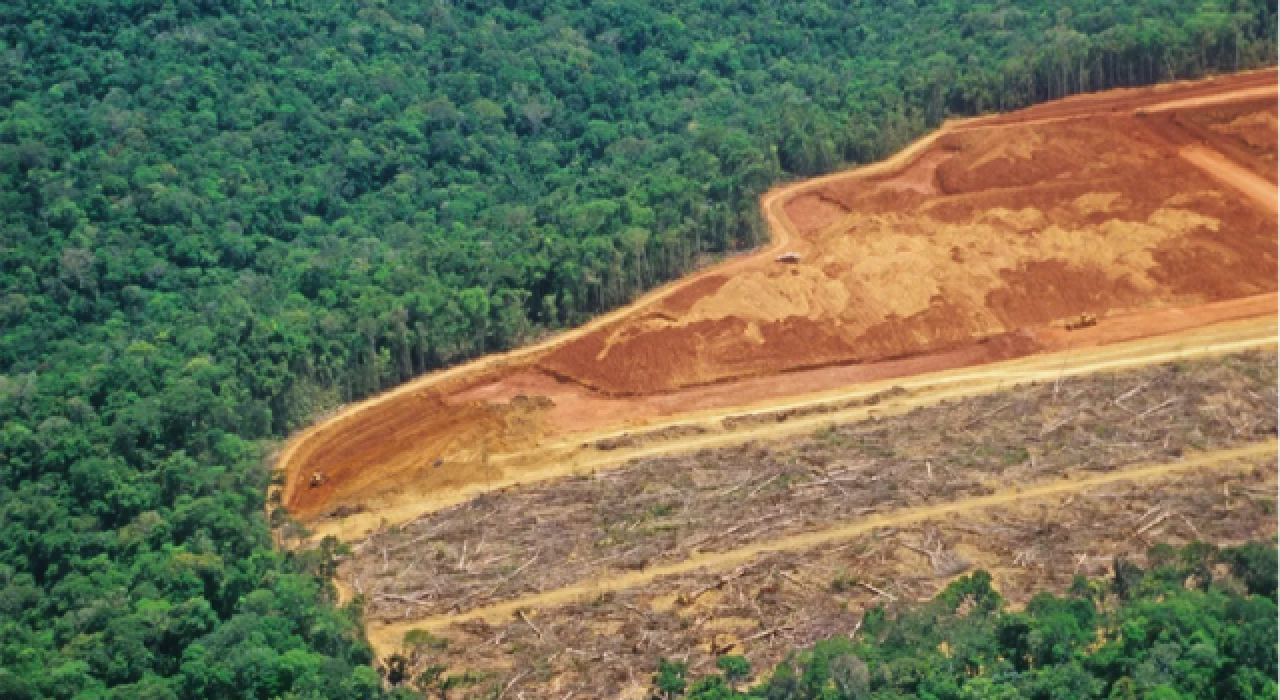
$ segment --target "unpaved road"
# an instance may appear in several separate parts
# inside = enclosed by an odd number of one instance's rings
[[[532,595],[456,615],[446,615],[390,625],[374,623],[368,627],[369,640],[380,653],[387,654],[399,648],[407,631],[414,630],[439,630],[459,622],[476,619],[502,621],[522,610],[563,604],[587,597],[640,586],[660,578],[702,569],[723,570],[745,563],[765,553],[812,548],[852,538],[879,528],[907,525],[948,515],[996,507],[1015,502],[1039,501],[1121,482],[1141,481],[1171,476],[1190,471],[1252,469],[1253,465],[1240,460],[1276,454],[1278,444],[1272,440],[1239,448],[1197,454],[1177,462],[1146,465],[1119,470],[1106,474],[1056,480],[1046,483],[1011,488],[986,496],[925,507],[906,509],[861,519],[836,527],[752,544],[738,549],[697,555],[682,561]]]
[[[1220,182],[1236,190],[1262,207],[1276,215],[1278,208],[1277,186],[1251,171],[1238,165],[1215,151],[1204,146],[1194,145],[1182,148],[1179,152],[1180,157],[1199,168]]]
[[[317,521],[312,527],[313,537],[334,536],[343,541],[359,540],[380,527],[402,522],[460,503],[488,491],[560,477],[618,467],[634,459],[689,452],[758,440],[779,439],[812,431],[825,424],[858,421],[873,415],[886,416],[956,398],[994,392],[1018,383],[1053,381],[1086,374],[1120,370],[1175,360],[1217,355],[1276,345],[1278,327],[1274,315],[1217,325],[1135,341],[1039,355],[982,366],[915,375],[909,378],[877,381],[787,400],[767,401],[728,410],[717,410],[683,415],[672,420],[645,426],[648,431],[676,425],[703,425],[707,433],[605,452],[582,448],[583,439],[545,444],[529,452],[492,457],[494,465],[513,475],[440,492],[409,502],[393,503],[347,517]],[[724,417],[750,415],[869,397],[894,388],[904,389],[910,393],[883,403],[732,431],[721,431],[716,428]],[[626,430],[592,434],[592,440],[618,436]]]
[[[428,425],[417,430],[422,435],[379,434],[389,411],[408,421],[414,417],[399,404],[427,394],[444,395],[478,385],[478,378],[497,376],[528,364],[552,349],[582,339],[658,301],[717,276],[730,276],[767,261],[793,243],[798,231],[783,206],[799,194],[853,178],[868,178],[895,173],[948,134],[1013,121],[1072,119],[1087,113],[1144,110],[1220,103],[1275,94],[1275,71],[1235,77],[1237,89],[1224,90],[1210,82],[1177,89],[1177,98],[1167,96],[1174,88],[1085,96],[1008,115],[950,123],[883,163],[773,189],[760,200],[774,239],[765,250],[725,262],[645,295],[635,303],[539,344],[422,377],[391,392],[354,405],[289,441],[276,463],[287,473],[283,502],[319,533],[355,538],[380,522],[393,523],[501,486],[614,465],[639,453],[581,454],[572,446],[640,425],[702,421],[799,402],[830,400],[828,387],[845,387],[834,393],[856,394],[882,382],[917,387],[921,404],[966,392],[980,393],[1025,376],[1104,370],[1122,359],[1131,365],[1177,353],[1212,352],[1215,345],[1230,349],[1275,343],[1275,293],[1186,309],[1160,309],[1104,320],[1098,327],[1069,335],[1049,327],[1036,329],[1038,347],[1059,351],[1028,357],[1025,364],[996,362],[1003,357],[988,346],[898,361],[802,371],[626,400],[580,400],[587,430],[544,433],[484,450],[484,457],[450,458],[440,475],[412,471],[437,458],[437,448],[426,449],[434,429]],[[1270,187],[1270,212],[1275,210],[1275,188],[1248,171],[1221,169],[1221,163],[1198,154],[1193,147],[1183,158],[1260,203]],[[401,462],[394,470],[377,460],[326,465],[340,447],[358,438],[385,451],[392,444]],[[668,442],[650,449],[674,451],[785,434],[772,427],[705,436],[703,441]],[[344,520],[319,520],[336,504],[365,506],[366,512]],[[333,482],[318,490],[307,489],[306,481],[316,468],[335,469]],[[1193,329],[1228,319],[1256,319],[1200,331]],[[466,442],[489,445],[487,436],[478,434]],[[927,390],[932,383],[946,388]]]

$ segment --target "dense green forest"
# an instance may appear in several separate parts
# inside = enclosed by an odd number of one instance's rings
[[[337,610],[325,579],[333,551],[282,553],[271,546],[264,463],[271,441],[339,403],[368,395],[421,372],[572,324],[717,255],[752,246],[762,237],[755,197],[771,183],[885,155],[950,114],[1016,107],[1067,93],[1252,67],[1275,59],[1275,0],[998,0],[988,3],[900,0],[764,3],[729,0],[514,0],[489,3],[425,0],[13,0],[0,7],[0,489],[0,698],[365,698],[382,694],[354,609]]]
[[[1179,549],[1159,544],[1148,553],[1149,569],[1119,559],[1111,581],[1090,581],[1078,576],[1068,596],[1039,593],[1021,612],[1009,612],[986,572],[978,571],[951,584],[930,603],[889,616],[882,607],[868,611],[856,642],[844,637],[828,639],[778,665],[766,680],[745,694],[732,688],[751,671],[742,657],[722,657],[718,664],[723,671],[688,684],[682,664],[663,662],[654,679],[654,698],[698,700],[1043,700],[1257,700],[1277,698],[1277,560],[1275,544],[1254,543],[1221,551],[1200,542]],[[1228,569],[1226,578],[1215,578],[1215,570]]]

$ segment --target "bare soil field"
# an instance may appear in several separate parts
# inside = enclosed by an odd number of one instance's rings
[[[801,235],[789,247],[805,256],[794,266],[767,262],[730,276],[710,277],[621,322],[558,348],[537,365],[548,373],[610,394],[637,395],[838,363],[861,364],[961,347],[982,339],[1000,346],[998,353],[1009,357],[1039,349],[1034,333],[1018,332],[1059,323],[1086,312],[1097,315],[1234,299],[1275,291],[1275,180],[1253,175],[1258,158],[1243,147],[1220,155],[1231,163],[1247,155],[1246,163],[1222,178],[1209,160],[1178,157],[1189,146],[1215,154],[1214,141],[1201,141],[1178,111],[1148,115],[1114,114],[989,128],[961,125],[948,131],[906,169],[882,178],[848,178],[809,190],[783,205]],[[1233,124],[1274,121],[1275,99],[1250,102]],[[1259,179],[1272,206],[1241,206],[1240,193],[1257,189],[1221,180]]]
[[[282,500],[294,515],[308,522],[334,511],[392,502],[391,489],[413,498],[511,476],[497,457],[568,436],[605,434],[634,423],[884,378],[1153,336],[1227,320],[1275,314],[1276,280],[1275,135],[1275,70],[1208,81],[1074,98],[1017,113],[950,124],[888,162],[773,190],[762,201],[775,238],[769,250],[728,262],[646,296],[630,307],[537,346],[431,376],[349,410],[292,440],[279,460],[288,475]],[[1100,318],[1096,327],[1067,332],[1063,324],[1086,312]],[[797,265],[773,261],[782,249],[802,253]]]

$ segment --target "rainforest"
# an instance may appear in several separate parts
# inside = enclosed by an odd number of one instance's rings
[[[1068,95],[1263,68],[1276,62],[1275,0],[997,0],[987,3],[905,0],[758,3],[735,0],[508,1],[390,0],[15,0],[0,9],[0,699],[418,698],[455,693],[440,672],[420,683],[394,679],[365,636],[363,599],[342,600],[331,581],[351,548],[333,538],[313,542],[280,502],[269,464],[286,436],[345,405],[480,355],[528,344],[628,303],[649,289],[766,241],[758,198],[773,185],[885,158],[950,118],[1017,109]],[[1157,603],[1135,596],[1145,616],[1188,605],[1205,629],[1265,612],[1272,627],[1196,637],[1177,652],[1216,664],[1212,683],[1275,697],[1274,547],[1268,542],[1211,560],[1244,576],[1270,561],[1271,583],[1204,584]],[[1089,613],[1084,587],[1068,601],[1044,598],[1022,618],[984,611],[982,639],[1079,665],[1095,628],[1146,624],[1119,612]],[[1040,624],[1070,638],[1046,651],[1020,637]],[[1164,553],[1152,577],[1167,586],[1179,561],[1210,561]],[[877,621],[883,634],[956,609]],[[896,662],[899,647],[855,650],[872,664]],[[971,600],[985,611],[999,608],[977,578]],[[671,698],[685,671],[669,668]]]

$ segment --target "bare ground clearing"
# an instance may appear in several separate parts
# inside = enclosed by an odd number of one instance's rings
[[[754,440],[777,440],[805,435],[831,422],[856,422],[872,417],[886,417],[944,402],[1001,391],[1015,383],[1064,381],[1074,377],[1275,347],[1277,334],[1276,317],[1261,317],[1129,342],[1031,356],[983,366],[916,375],[902,379],[874,381],[819,393],[746,405],[731,411],[714,410],[685,414],[668,424],[656,423],[642,430],[622,430],[597,436],[590,442],[548,441],[528,450],[491,456],[487,467],[477,461],[474,466],[486,479],[452,488],[434,488],[428,495],[421,492],[422,481],[406,480],[383,486],[392,491],[387,498],[369,499],[356,513],[344,506],[333,509],[331,516],[311,524],[313,539],[333,535],[344,541],[358,540],[379,529],[460,504],[490,491],[617,468],[640,458],[668,456],[737,445]],[[445,463],[444,468],[426,468],[428,486],[432,476],[468,466]],[[752,421],[754,415],[774,415],[788,413],[787,421]],[[590,446],[598,440],[615,441],[615,449],[603,450]],[[640,433],[646,436],[637,445],[624,446]],[[843,404],[851,407],[833,411]]]
[[[736,385],[760,380],[757,398],[793,391],[807,370],[856,368],[845,378],[822,374],[822,381],[863,381],[881,365],[918,359],[927,371],[981,364],[1012,357],[1168,332],[1241,315],[1274,314],[1276,265],[1275,206],[1240,206],[1239,187],[1266,194],[1251,178],[1264,179],[1276,145],[1261,135],[1275,106],[1223,107],[1273,93],[1277,74],[1267,71],[1191,84],[1077,98],[1010,115],[951,124],[886,163],[780,188],[762,198],[775,245],[654,292],[632,306],[538,346],[444,372],[353,408],[293,440],[279,459],[288,476],[282,499],[294,514],[308,522],[339,507],[395,507],[445,491],[511,476],[490,471],[488,456],[577,432],[611,432],[632,415],[651,419],[681,413],[696,398],[704,408],[740,406]],[[1085,311],[1102,316],[1099,327],[1064,339],[1060,322]],[[783,244],[805,254],[800,265],[780,266],[770,258]],[[1214,150],[1215,158],[1182,157],[1184,142]],[[457,414],[468,414],[466,441],[452,439]],[[305,486],[316,471],[329,478],[321,489]],[[1218,156],[1232,162],[1232,173],[1216,166]],[[442,458],[451,468],[426,470]]]
[[[762,264],[708,280],[718,284],[674,295],[596,333],[573,340],[539,360],[538,369],[611,395],[642,395],[794,369],[844,363],[858,364],[963,347],[983,338],[1011,357],[1041,349],[1034,339],[1015,331],[1053,325],[1085,312],[1100,315],[1245,297],[1275,290],[1275,225],[1274,184],[1233,159],[1256,160],[1269,144],[1220,155],[1212,147],[1223,139],[1185,119],[1182,111],[1147,114],[1107,111],[1068,120],[1012,122],[995,129],[954,124],[908,165],[889,175],[844,178],[812,186],[781,205],[798,232],[790,247],[804,255],[797,265]],[[1252,100],[1237,120],[1264,121],[1274,113],[1274,100]],[[1259,203],[1240,207],[1240,192]]]
[[[1251,353],[1029,385],[880,419],[829,426],[809,436],[775,444],[755,443],[670,457],[636,460],[615,471],[537,483],[493,493],[378,533],[354,545],[355,555],[338,570],[344,586],[368,598],[367,615],[382,623],[461,612],[621,574],[643,570],[898,511],[988,496],[1013,484],[1031,486],[1069,473],[1107,472],[1134,464],[1173,461],[1184,455],[1251,444],[1276,435],[1276,356],[1272,351]],[[794,413],[755,416],[759,420],[788,420]]]

